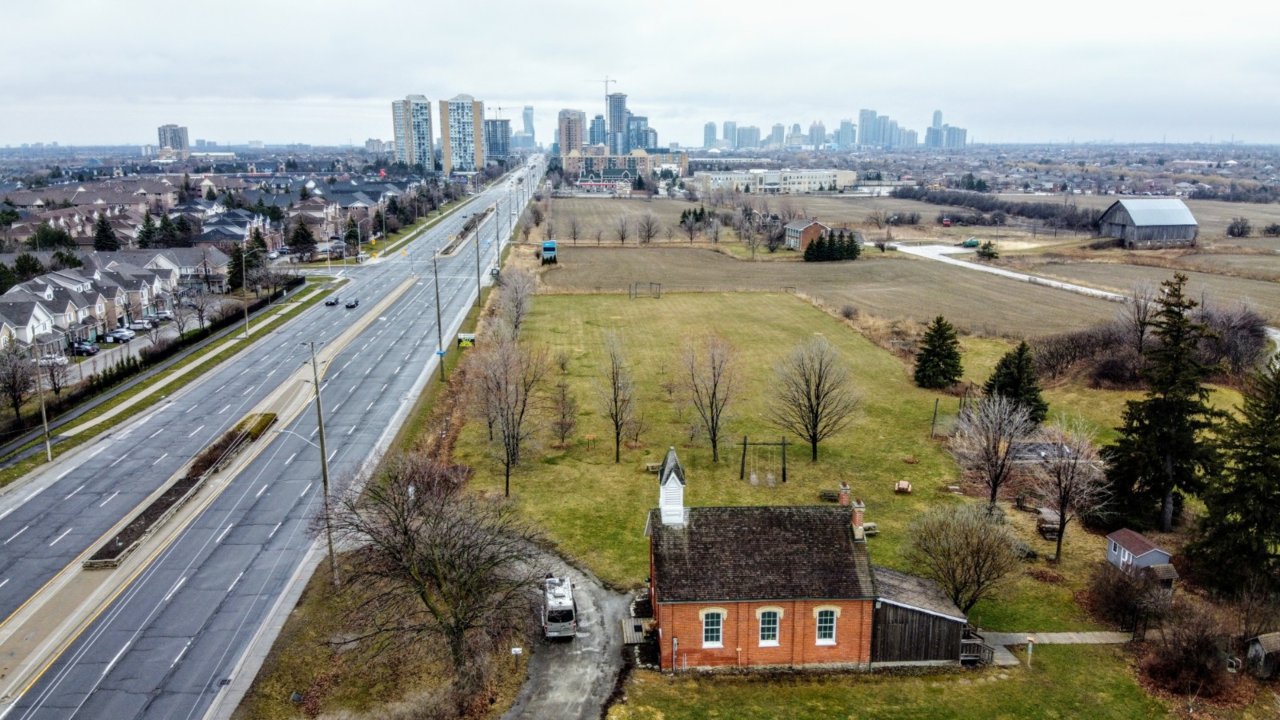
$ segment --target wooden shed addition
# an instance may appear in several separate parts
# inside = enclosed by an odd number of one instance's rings
[[[963,614],[934,581],[877,566],[873,570],[877,596],[874,615],[871,656],[872,666],[956,664],[961,660],[961,644],[967,620]]]
[[[1099,235],[1123,240],[1126,248],[1160,248],[1194,246],[1198,235],[1198,224],[1191,212],[1182,200],[1170,198],[1134,198],[1116,201],[1104,212],[1099,221]]]

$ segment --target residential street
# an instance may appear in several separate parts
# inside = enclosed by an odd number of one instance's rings
[[[562,720],[594,720],[600,717],[604,704],[611,693],[623,664],[620,620],[627,615],[631,595],[614,592],[603,587],[595,577],[569,566],[554,555],[543,553],[547,565],[557,577],[568,575],[572,580],[579,611],[579,632],[571,641],[538,639],[534,648],[524,648],[524,662],[528,662],[528,677],[513,707],[503,716],[503,720],[555,718]]]

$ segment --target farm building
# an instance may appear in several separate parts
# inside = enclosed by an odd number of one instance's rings
[[[682,500],[687,478],[672,448],[659,468],[659,508],[651,511],[645,529],[650,541],[650,601],[654,614],[661,667],[665,670],[689,668],[802,666],[865,669],[886,665],[959,663],[965,617],[930,581],[889,570],[871,569],[863,518],[865,506],[856,500],[851,506],[685,507]]]
[[[1123,240],[1126,248],[1156,248],[1194,246],[1198,235],[1198,224],[1188,207],[1180,199],[1164,198],[1142,198],[1118,200],[1104,212],[1099,221],[1099,235]]]
[[[1257,677],[1264,679],[1269,679],[1275,677],[1280,669],[1280,631],[1257,636],[1248,641],[1246,658],[1249,670]]]

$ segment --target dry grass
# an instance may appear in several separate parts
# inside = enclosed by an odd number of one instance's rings
[[[775,263],[740,261],[708,250],[673,247],[605,248],[567,246],[560,249],[560,263],[542,275],[546,291],[562,293],[625,293],[632,283],[661,283],[663,291],[716,292],[746,291],[797,292],[837,309],[849,304],[860,312],[892,320],[927,322],[940,313],[964,330],[985,335],[1035,336],[1079,328],[1114,316],[1115,308],[1112,303],[986,274],[961,271],[938,263],[870,250],[860,261],[833,263]]]

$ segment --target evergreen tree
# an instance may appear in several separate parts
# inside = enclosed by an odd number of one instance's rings
[[[953,326],[941,316],[937,316],[927,329],[916,357],[914,380],[919,387],[935,389],[947,388],[959,381],[963,374],[962,364],[957,334]]]
[[[184,247],[190,247],[193,239],[196,233],[191,223],[185,215],[180,215],[174,225],[177,246]]]
[[[33,235],[27,240],[27,244],[30,249],[41,251],[51,251],[61,248],[76,248],[75,242],[67,231],[60,228],[55,228],[46,221],[40,224]]]
[[[149,209],[145,211],[142,225],[137,236],[137,244],[139,248],[147,249],[155,246],[157,238],[157,229],[154,221]]]
[[[289,246],[292,252],[308,257],[314,254],[316,250],[316,241],[313,234],[300,217],[290,237]]]
[[[116,251],[120,249],[121,244],[105,214],[100,212],[95,223],[95,231],[93,247],[98,251]]]
[[[1000,395],[1007,398],[1026,410],[1029,418],[1036,424],[1042,423],[1047,416],[1048,404],[1043,399],[1036,375],[1033,356],[1027,343],[1023,340],[1018,347],[1005,354],[998,362],[992,374],[983,387],[986,395]]]
[[[45,269],[38,259],[34,256],[28,253],[21,253],[15,259],[14,271],[18,282],[24,282],[44,273]]]
[[[253,252],[260,258],[265,257],[268,253],[265,240],[259,228],[255,227],[252,231],[250,238],[250,246]]]
[[[1280,361],[1273,360],[1266,369],[1250,376],[1243,390],[1243,405],[1238,409],[1240,417],[1228,419],[1223,443],[1224,471],[1208,488],[1204,495],[1207,513],[1203,523],[1201,538],[1188,547],[1188,554],[1202,570],[1201,576],[1216,587],[1228,591],[1244,587],[1251,576],[1259,575],[1268,579],[1274,588],[1280,581],[1280,514],[1275,511],[1280,505]]]
[[[233,290],[241,290],[244,286],[244,282],[247,272],[245,265],[245,253],[240,245],[236,245],[231,248],[227,276],[228,286]]]
[[[849,259],[854,260],[858,259],[860,257],[862,250],[857,232],[853,230],[848,230],[850,253]]]
[[[178,236],[177,229],[167,213],[162,213],[158,229],[154,247],[169,248],[178,246]]]
[[[1211,436],[1219,414],[1208,405],[1208,393],[1203,383],[1209,369],[1197,359],[1197,347],[1208,331],[1190,318],[1197,303],[1184,295],[1186,276],[1180,273],[1163,283],[1157,311],[1151,323],[1156,341],[1147,352],[1143,376],[1149,386],[1144,400],[1127,402],[1117,443],[1104,450],[1115,505],[1136,525],[1149,520],[1152,508],[1159,504],[1159,527],[1166,532],[1173,528],[1175,494],[1195,494],[1217,467],[1218,454]]]
[[[0,294],[6,292],[19,282],[18,278],[14,270],[4,263],[0,262]]]
[[[819,239],[812,241],[805,247],[803,255],[804,262],[814,262],[818,260],[818,248],[817,244]]]

